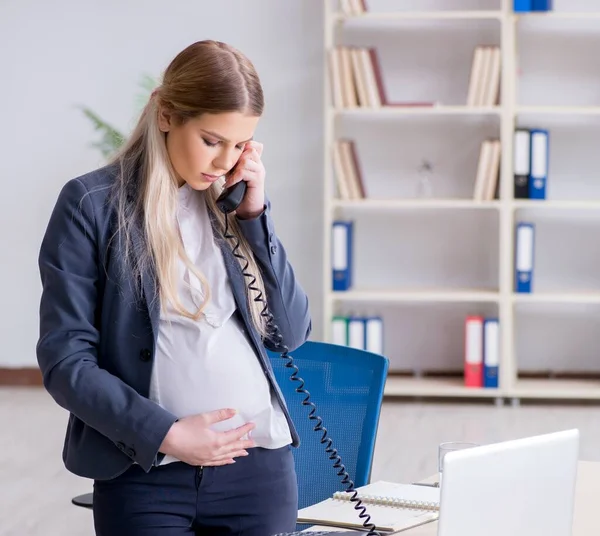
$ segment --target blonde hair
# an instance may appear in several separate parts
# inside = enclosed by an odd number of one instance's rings
[[[154,91],[142,113],[131,135],[112,161],[121,167],[115,191],[119,231],[124,240],[126,261],[135,281],[140,282],[145,273],[153,274],[163,310],[169,302],[176,312],[191,319],[199,319],[211,296],[206,278],[187,256],[178,232],[175,216],[178,188],[176,176],[167,151],[164,134],[159,128],[158,120],[159,106],[167,108],[175,119],[181,123],[205,113],[216,113],[238,111],[258,116],[262,114],[264,103],[262,90],[258,76],[251,62],[236,49],[223,43],[209,40],[194,43],[178,54],[166,69],[161,86]],[[177,263],[179,257],[202,283],[205,300],[197,310],[191,312],[185,308],[178,296]],[[239,251],[248,261],[247,269],[256,279],[254,284],[266,299],[264,285],[259,268],[251,249],[240,231],[235,218],[230,217],[228,232],[239,239]],[[224,240],[224,219],[215,202],[224,181],[220,179],[205,192],[207,207],[217,220],[220,238]],[[247,303],[255,327],[262,336],[266,336],[265,318],[261,314],[264,305],[254,300],[247,292]],[[143,229],[143,239],[140,243],[132,241],[132,230],[137,224]],[[242,269],[247,264],[239,259]]]

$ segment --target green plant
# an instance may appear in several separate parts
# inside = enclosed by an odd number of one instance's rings
[[[99,149],[106,160],[113,155],[121,146],[125,139],[124,135],[111,125],[106,122],[90,109],[86,107],[81,107],[81,109],[84,114],[92,123],[95,130],[101,133],[101,140],[90,144]]]
[[[88,107],[84,106],[79,107],[84,114],[91,122],[95,131],[99,132],[101,136],[99,141],[94,142],[90,145],[99,149],[105,159],[110,158],[113,154],[117,152],[126,139],[126,136],[116,128],[101,118],[98,114]],[[145,73],[141,78],[139,84],[142,90],[136,97],[136,105],[138,113],[147,103],[151,93],[157,84],[156,79]]]

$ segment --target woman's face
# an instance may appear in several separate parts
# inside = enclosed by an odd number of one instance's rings
[[[236,164],[242,153],[245,143],[252,139],[260,117],[243,114],[239,112],[227,112],[216,114],[205,114],[180,124],[164,111],[159,114],[159,126],[161,131],[166,133],[166,144],[171,163],[177,173],[180,186],[186,183],[196,190],[205,190],[221,176],[230,171]]]

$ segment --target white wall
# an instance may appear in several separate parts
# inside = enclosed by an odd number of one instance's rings
[[[40,289],[36,252],[59,187],[67,180],[102,164],[100,153],[88,146],[95,138],[90,125],[74,106],[86,103],[123,130],[131,126],[141,73],[159,74],[178,51],[197,39],[216,38],[240,47],[255,63],[264,83],[267,107],[256,136],[264,142],[269,191],[279,232],[311,300],[315,340],[321,337],[322,317],[323,33],[322,0],[179,0],[176,11],[158,0],[54,1],[6,0],[0,3],[0,49],[2,114],[0,173],[4,195],[0,199],[0,241],[4,261],[0,266],[1,330],[0,366],[34,365]],[[407,212],[349,213],[357,222],[356,278],[358,287],[496,288],[498,280],[498,215],[475,211]],[[497,117],[381,117],[340,118],[338,134],[356,138],[369,193],[373,197],[415,197],[422,161],[431,161],[434,197],[460,197],[472,192],[480,141],[500,129]],[[422,100],[437,99],[450,105],[465,102],[473,47],[481,42],[496,43],[500,38],[496,21],[392,21],[377,29],[364,22],[347,24],[338,41],[379,47],[388,91],[392,99]],[[598,19],[554,22],[542,19],[522,25],[518,38],[521,62],[518,104],[598,104]],[[495,313],[490,304],[346,304],[336,312],[379,313],[385,317],[387,350],[394,368],[455,368],[462,363],[462,323],[465,314]],[[535,369],[550,362],[558,367],[599,368],[593,352],[600,342],[594,307],[519,307],[517,342],[520,366]],[[598,252],[589,247],[599,232],[598,220],[588,214],[536,213],[530,216],[540,225],[536,290],[600,289]],[[549,199],[599,199],[599,116],[519,116],[519,124],[551,129]],[[396,9],[498,9],[501,0],[369,0],[372,11]],[[556,11],[598,10],[598,0],[555,0]],[[557,328],[563,344],[542,335],[545,329]]]
[[[37,262],[39,244],[59,189],[67,180],[102,165],[101,153],[88,145],[96,139],[93,130],[76,106],[84,103],[124,131],[131,127],[141,73],[159,75],[176,53],[194,41],[211,38],[230,43],[245,52],[255,64],[264,85],[267,107],[255,137],[263,143],[269,193],[277,228],[311,300],[315,327],[314,338],[319,336],[321,324],[321,282],[322,242],[321,238],[322,116],[323,98],[322,5],[320,0],[181,0],[172,4],[157,0],[54,1],[6,0],[0,3],[0,50],[2,115],[0,173],[3,194],[0,198],[0,242],[3,262],[0,266],[1,327],[0,366],[36,366],[35,345],[37,338],[40,287]]]

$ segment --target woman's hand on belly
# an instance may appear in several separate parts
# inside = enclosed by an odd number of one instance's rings
[[[213,466],[230,464],[235,462],[234,458],[247,455],[246,449],[254,447],[254,442],[249,439],[242,439],[255,427],[254,423],[248,423],[236,428],[222,432],[212,430],[211,425],[227,420],[236,415],[235,409],[222,409],[206,413],[188,416],[179,420],[173,424],[161,444],[160,451],[166,455],[172,456],[192,466]]]

